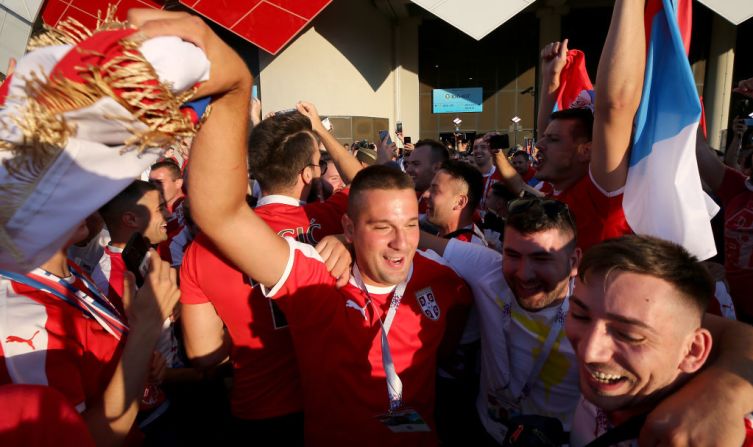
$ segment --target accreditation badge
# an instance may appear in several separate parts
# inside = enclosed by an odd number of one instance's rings
[[[410,408],[405,407],[400,409],[388,412],[376,417],[394,433],[427,432],[432,431],[426,422],[418,412]]]

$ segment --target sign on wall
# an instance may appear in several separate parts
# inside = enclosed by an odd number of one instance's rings
[[[437,89],[433,89],[433,113],[453,113],[476,112],[482,112],[483,90],[480,86],[471,88]]]

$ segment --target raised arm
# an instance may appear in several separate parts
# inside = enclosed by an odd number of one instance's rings
[[[175,271],[152,250],[150,260],[150,267],[144,283],[134,298],[135,280],[131,273],[125,272],[123,299],[129,325],[129,330],[124,348],[112,377],[100,399],[93,402],[87,402],[87,407],[82,416],[98,446],[121,446],[132,427],[138,412],[138,404],[143,394],[145,384],[152,361],[152,355],[161,331],[162,324],[172,311],[179,297]]]
[[[299,111],[310,119],[314,132],[318,135],[327,151],[330,155],[334,163],[344,182],[348,184],[352,181],[355,176],[362,168],[361,164],[358,161],[349,151],[344,148],[329,131],[325,129],[317,110],[313,104],[305,102],[299,102],[296,107]]]
[[[550,43],[542,49],[540,56],[541,80],[539,91],[539,101],[537,121],[537,137],[540,138],[544,133],[550,121],[550,117],[557,99],[557,95],[560,87],[560,75],[567,62],[568,42],[568,38],[561,42],[554,42]]]
[[[640,102],[645,69],[646,47],[643,0],[616,0],[609,30],[599,63],[595,87],[596,95],[593,136],[590,168],[594,179],[599,186],[607,191],[614,191],[624,186],[626,182],[634,117]]]
[[[521,195],[523,191],[537,197],[542,197],[544,194],[537,190],[526,183],[520,175],[510,163],[503,151],[499,150],[493,157],[493,161],[498,171],[502,177],[505,186],[516,195]]]
[[[188,168],[189,176],[189,193],[192,203],[192,216],[199,227],[215,244],[225,256],[242,271],[263,285],[273,285],[281,278],[289,256],[288,244],[279,237],[246,205],[245,198],[248,179],[246,153],[249,115],[248,111],[252,78],[244,62],[199,18],[185,14],[162,12],[159,19],[148,21],[139,27],[147,36],[176,35],[194,43],[204,50],[211,64],[210,79],[200,86],[198,95],[213,96],[211,113],[194,139]]]

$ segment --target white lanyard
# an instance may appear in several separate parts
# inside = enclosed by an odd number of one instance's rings
[[[374,304],[363,280],[357,265],[353,266],[353,276],[357,286],[366,294],[368,300],[367,304],[371,304],[372,308],[375,309],[378,315],[381,328],[381,340],[383,370],[385,371],[390,412],[396,410],[403,406],[402,395],[403,385],[396,371],[392,357],[387,336],[391,327],[406,288],[413,272],[413,265],[411,264],[407,277],[394,288],[388,311],[384,321],[381,318],[381,314],[378,309]]]
[[[569,307],[569,299],[572,294],[574,281],[571,278],[568,288],[568,293],[566,297],[560,305],[554,320],[551,325],[546,339],[527,379],[518,392],[513,394],[515,402],[519,404],[528,397],[535,381],[543,368],[560,333],[564,323]]]

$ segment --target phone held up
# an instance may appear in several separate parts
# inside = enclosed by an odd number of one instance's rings
[[[149,246],[146,240],[140,232],[136,232],[131,237],[127,243],[122,253],[122,257],[126,266],[127,270],[134,274],[138,288],[142,286],[149,267]]]
[[[401,121],[397,121],[396,124],[396,128],[395,132],[398,133],[402,133],[403,131],[403,126]]]

